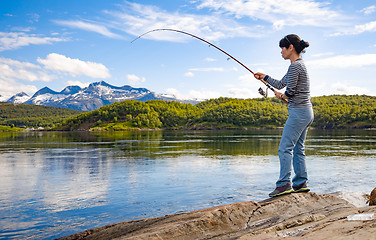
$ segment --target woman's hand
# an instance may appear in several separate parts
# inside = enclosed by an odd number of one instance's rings
[[[259,80],[264,79],[266,76],[266,74],[258,72],[254,74],[254,77]]]
[[[282,93],[275,91],[275,93],[274,91],[275,95],[277,98],[278,99],[286,101],[288,98],[284,93]]]

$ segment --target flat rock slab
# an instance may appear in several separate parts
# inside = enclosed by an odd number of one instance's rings
[[[361,213],[376,213],[376,206],[358,208],[346,201],[332,194],[300,193],[287,195],[258,202],[251,201],[235,203],[187,213],[169,215],[162,217],[138,220],[109,225],[60,238],[60,240],[87,239],[144,239],[184,240],[199,239],[306,239],[376,239],[376,220],[366,221],[348,221],[346,216]]]

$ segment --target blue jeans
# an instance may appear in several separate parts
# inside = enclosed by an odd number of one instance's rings
[[[297,109],[288,109],[289,116],[285,124],[282,135],[281,141],[279,146],[278,153],[280,161],[280,176],[276,184],[277,188],[283,186],[291,182],[291,178],[292,166],[293,166],[295,174],[294,178],[292,180],[293,186],[297,186],[305,182],[307,182],[308,178],[305,159],[305,152],[304,143],[307,133],[309,126],[312,124],[314,117],[313,109],[311,108]]]

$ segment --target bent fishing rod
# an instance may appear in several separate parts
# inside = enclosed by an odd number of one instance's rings
[[[222,49],[206,40],[195,35],[184,31],[174,29],[166,28],[160,28],[158,29],[154,29],[144,33],[139,36],[130,42],[132,43],[137,40],[150,33],[158,31],[170,31],[184,34],[190,36],[208,44],[208,45],[213,47],[225,54],[229,57],[228,60],[231,59],[235,61],[247,70],[254,75],[256,74],[249,68],[237,59]],[[267,88],[274,92],[274,94],[278,92],[269,84],[263,79],[261,77],[261,82],[265,84]],[[265,97],[267,97],[267,92],[264,92],[262,88],[258,89],[259,93]],[[282,99],[284,102],[288,104],[287,100],[286,99]]]

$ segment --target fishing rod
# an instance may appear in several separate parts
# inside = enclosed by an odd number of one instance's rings
[[[231,59],[235,61],[254,75],[256,74],[249,68],[237,59],[222,49],[213,44],[208,41],[193,34],[183,31],[174,29],[164,28],[160,28],[158,29],[154,29],[144,33],[139,36],[130,42],[132,43],[137,40],[150,33],[158,31],[170,31],[184,34],[192,37],[204,42],[220,51],[225,54],[229,57],[228,60]],[[267,89],[269,89],[275,93],[277,92],[274,88],[263,79],[260,79],[262,83],[266,84]],[[259,93],[265,97],[267,97],[267,90],[265,93],[262,88],[259,88]],[[286,99],[281,99],[286,103],[288,103]]]

